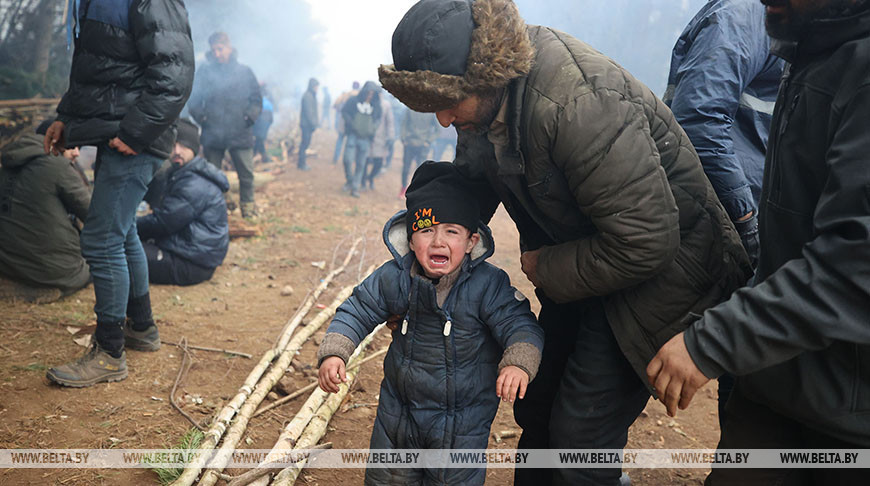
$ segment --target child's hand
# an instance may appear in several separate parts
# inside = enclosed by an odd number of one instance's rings
[[[527,386],[529,382],[529,377],[527,373],[520,368],[515,366],[505,366],[501,371],[497,380],[496,386],[497,394],[503,401],[513,402],[517,396],[518,389],[520,399],[524,398]]]
[[[345,365],[344,361],[339,356],[331,356],[323,360],[319,369],[318,379],[320,388],[326,392],[335,393],[339,391],[339,384],[347,381]]]

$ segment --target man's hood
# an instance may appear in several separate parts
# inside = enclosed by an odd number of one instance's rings
[[[318,80],[315,78],[310,78],[308,84],[308,86],[307,91],[312,92],[314,92],[314,90],[319,84]]]
[[[203,158],[198,156],[191,161],[180,167],[176,172],[181,173],[187,171],[191,173],[195,173],[215,184],[223,192],[227,192],[231,186],[225,174]]]
[[[43,136],[33,133],[27,133],[17,140],[9,144],[3,148],[0,158],[0,166],[9,169],[23,166],[33,160],[47,155],[45,154],[43,146]]]
[[[360,101],[364,100],[369,92],[373,92],[375,97],[371,100],[373,105],[375,104],[374,102],[378,101],[379,97],[380,89],[381,89],[379,85],[373,81],[366,81],[357,96]]]
[[[406,210],[399,210],[386,224],[383,231],[383,240],[393,256],[396,262],[401,266],[405,256],[411,252],[409,245],[409,238],[407,233]],[[480,237],[478,244],[473,248],[470,254],[470,263],[472,267],[476,266],[491,256],[494,252],[494,242],[491,231],[486,225],[481,223],[478,229]]]

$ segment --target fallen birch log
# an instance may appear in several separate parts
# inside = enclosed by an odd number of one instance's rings
[[[253,413],[271,389],[284,374],[294,356],[304,343],[311,335],[331,318],[340,304],[350,296],[355,286],[348,286],[339,293],[331,304],[322,311],[304,328],[293,337],[283,350],[271,368],[258,384],[239,411],[236,420],[227,432],[223,443],[215,456],[208,465],[206,471],[198,484],[200,486],[213,486],[219,478],[220,474],[226,466],[237,444],[241,438]],[[366,271],[367,276],[375,267],[371,267]]]
[[[377,351],[373,356],[363,359],[365,350],[373,340],[375,335],[386,326],[382,323],[372,331],[357,347],[349,359],[346,369],[347,379],[346,388],[340,388],[339,392],[331,395],[319,388],[315,390],[293,419],[283,430],[269,454],[270,455],[289,450],[301,448],[301,441],[312,420],[320,414],[324,406],[337,395],[341,396],[335,408],[339,406],[343,397],[347,395],[349,389],[362,364],[372,358],[378,356],[387,350]],[[268,482],[268,478],[263,476],[251,486],[265,486]],[[314,445],[319,441],[323,434],[322,432],[310,445]],[[335,410],[334,408],[326,420],[328,422]]]
[[[286,403],[317,387],[318,382],[314,382],[301,388],[286,396],[281,398],[270,404],[256,411],[253,416],[255,417]],[[368,356],[360,362],[352,365],[353,366],[359,366],[380,356],[388,351],[386,347]]]
[[[348,393],[359,371],[358,367],[347,372],[347,382],[340,385],[340,392],[330,395],[312,418],[297,441],[296,449],[307,449],[317,444],[325,433],[330,420]],[[287,468],[277,474],[271,485],[292,486],[304,467],[306,460],[298,461],[295,466]]]
[[[219,413],[200,444],[199,449],[206,451],[214,449],[233,418],[254,388],[275,356],[274,350],[269,349],[248,376],[239,391],[233,398]],[[172,484],[172,486],[189,486],[193,484],[208,459],[207,454],[198,454],[194,460]]]
[[[264,463],[256,468],[248,471],[240,475],[230,479],[223,477],[221,479],[229,480],[227,486],[242,486],[250,484],[255,481],[268,474],[274,472],[278,472],[286,466],[275,466],[274,463]],[[333,444],[330,442],[318,445],[310,448],[311,449],[331,449]]]

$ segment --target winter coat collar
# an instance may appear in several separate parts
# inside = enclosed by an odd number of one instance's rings
[[[789,62],[793,63],[804,57],[811,56],[836,48],[849,41],[868,36],[870,32],[870,5],[859,12],[846,17],[827,19],[818,19],[811,22],[801,40],[793,42],[774,40],[771,46],[771,52]]]

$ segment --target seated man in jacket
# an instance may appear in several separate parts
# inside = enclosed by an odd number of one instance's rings
[[[73,164],[79,152],[77,147],[64,150],[61,156],[46,154],[43,149],[43,136],[49,123],[44,123],[36,133],[28,133],[3,148],[0,160],[0,274],[26,286],[15,290],[16,296],[39,302],[51,301],[79,290],[90,282],[89,269],[81,253],[78,228],[74,219],[84,220],[88,210],[91,195],[85,179]]]
[[[222,263],[228,249],[229,233],[226,202],[223,195],[229,188],[228,180],[221,171],[196,154],[199,147],[199,136],[197,127],[189,120],[183,119],[178,121],[178,137],[171,159],[172,165],[165,192],[155,204],[151,214],[138,218],[137,222],[138,232],[147,256],[150,282],[158,284],[191,285],[210,279],[215,269]]]

